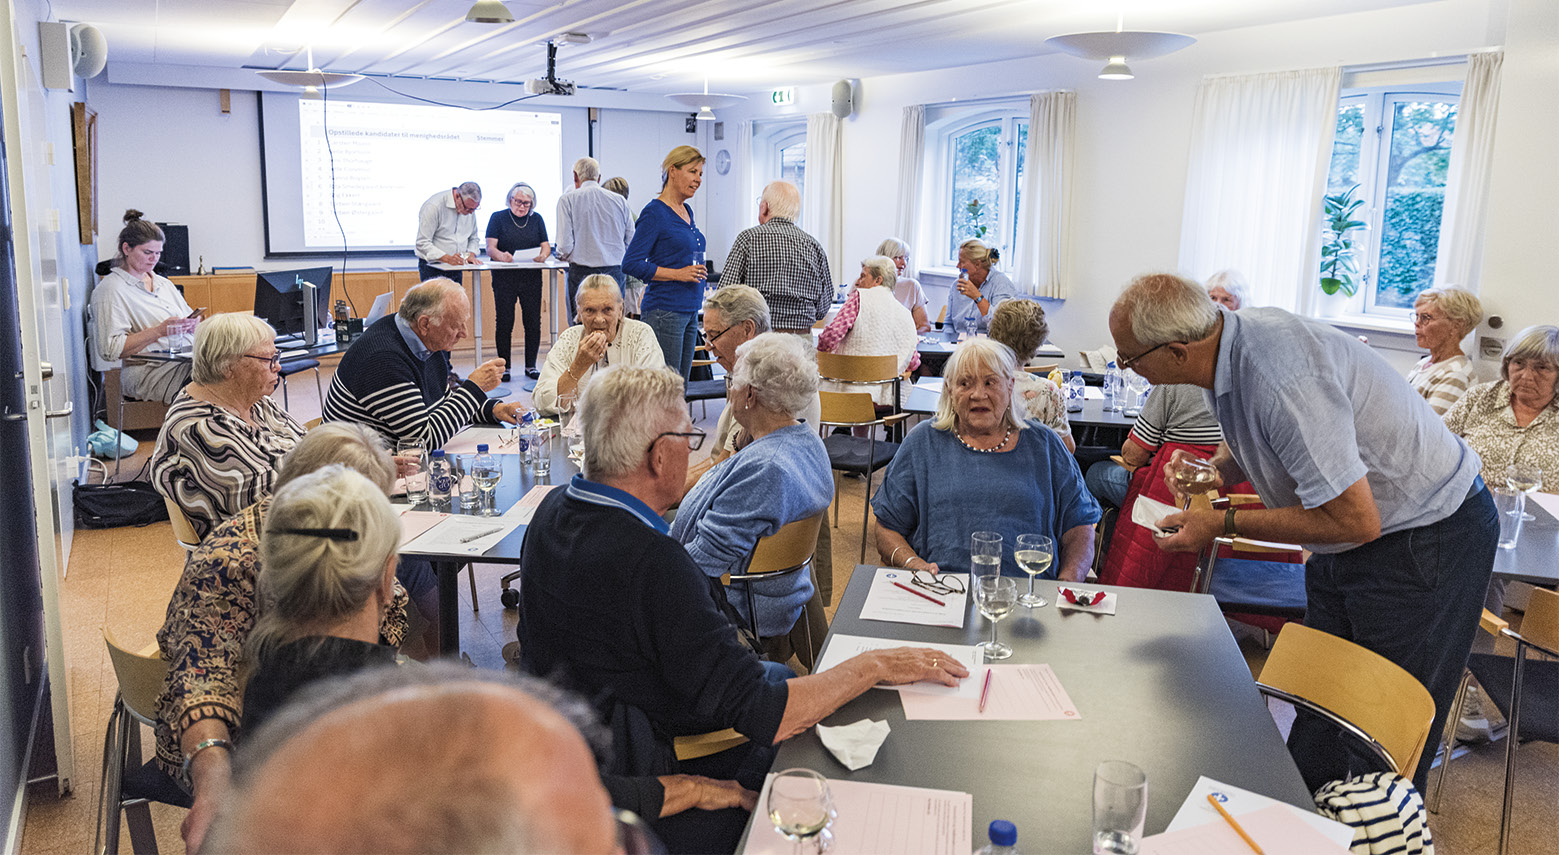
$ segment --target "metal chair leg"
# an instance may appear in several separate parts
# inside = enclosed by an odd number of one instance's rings
[[[119,432],[119,440],[121,444],[124,434],[124,414],[125,402],[123,392],[121,387],[119,398],[118,419],[117,423],[115,427]],[[115,458],[116,462],[114,476],[114,481],[118,483],[122,462],[123,452],[121,447],[116,447],[115,452]]]
[[[316,390],[318,394],[321,413],[323,415],[324,407],[324,402],[320,370],[317,365],[313,370],[316,382]]]
[[[470,587],[473,612],[479,612],[476,581],[474,575],[474,563],[466,565]]]
[[[870,516],[870,502],[872,479],[874,474],[868,465],[864,490],[862,530],[858,563],[864,563],[865,546]]]
[[[1508,721],[1505,778],[1498,855],[1507,855],[1513,807],[1514,787],[1514,768],[1519,740],[1526,645],[1519,641],[1514,659],[1512,693]]]
[[[290,403],[288,397],[288,390],[287,377],[284,375],[280,375],[279,378],[281,389],[284,400],[284,409],[290,409]]]
[[[1461,718],[1463,710],[1471,672],[1464,670],[1457,692],[1455,702],[1442,737],[1442,757],[1440,767],[1437,773],[1433,796],[1427,805],[1429,812],[1438,814],[1448,769],[1456,743],[1454,735],[1455,729]]]

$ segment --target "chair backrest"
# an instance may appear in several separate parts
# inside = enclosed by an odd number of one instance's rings
[[[948,310],[948,307],[945,303],[941,308],[935,322],[939,325],[944,324]]]
[[[820,527],[827,509],[814,515],[786,524],[773,534],[758,540],[747,568],[747,576],[781,572],[799,567],[807,563],[813,556]]]
[[[1534,588],[1531,592],[1519,629],[1515,635],[1551,655],[1559,655],[1559,594],[1552,590],[1541,588]]]
[[[1048,363],[1050,364],[1030,365],[1025,365],[1022,370],[1027,373],[1047,376],[1059,367],[1059,363]]]
[[[1266,694],[1277,696],[1323,715],[1360,738],[1399,774],[1411,777],[1427,741],[1435,711],[1433,699],[1421,683],[1404,669],[1370,650],[1336,636],[1292,622],[1283,627],[1259,676],[1258,687]]]
[[[819,398],[821,407],[820,422],[825,425],[861,425],[875,423],[878,419],[872,397],[868,392],[841,392],[819,391]]]
[[[188,551],[194,551],[199,545],[202,539],[180,506],[171,499],[164,497],[165,504],[175,537],[182,547]]]
[[[134,652],[121,645],[106,624],[102,630],[121,695],[128,710],[141,722],[153,727],[156,719],[155,704],[161,691],[168,671],[168,663],[161,658],[155,647],[151,648],[151,652]]]
[[[867,383],[879,383],[897,379],[899,358],[893,354],[872,356],[839,354],[819,351],[817,357],[819,374],[823,379],[842,382]]]

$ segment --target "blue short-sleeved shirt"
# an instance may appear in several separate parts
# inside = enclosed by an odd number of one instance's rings
[[[904,536],[922,559],[938,564],[943,571],[970,572],[970,535],[975,531],[996,531],[1003,536],[1003,571],[1009,575],[1022,575],[1012,556],[1019,534],[1051,535],[1057,550],[1050,577],[1060,565],[1061,535],[1076,526],[1097,524],[1101,509],[1087,489],[1077,463],[1053,431],[1033,422],[1019,432],[1016,448],[1004,453],[979,453],[966,448],[950,430],[937,430],[927,421],[912,430],[892,462],[871,504],[880,524]]]
[[[946,319],[948,323],[954,324],[961,323],[966,316],[974,316],[978,318],[978,330],[982,332],[987,331],[995,310],[1000,303],[1018,296],[1016,286],[1007,275],[999,271],[991,270],[980,288],[981,295],[989,301],[989,312],[982,316],[979,312],[977,303],[954,289],[950,291]]]
[[[1359,340],[1326,324],[1270,307],[1234,312],[1220,310],[1224,320],[1213,389],[1206,394],[1235,459],[1269,508],[1323,506],[1361,478],[1366,477],[1381,517],[1382,534],[1423,526],[1450,516],[1462,504],[1481,468],[1479,458],[1464,441],[1450,433],[1432,409],[1388,363]],[[1314,552],[1336,554],[1358,544],[1304,544]]]

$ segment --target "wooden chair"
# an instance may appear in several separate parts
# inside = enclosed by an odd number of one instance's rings
[[[199,545],[202,539],[181,507],[171,499],[164,497],[165,504],[176,540],[188,552],[193,552]]]
[[[935,321],[936,328],[941,328],[945,322],[948,309],[948,305],[944,304],[939,313]]]
[[[754,586],[756,581],[809,572],[825,510],[811,516],[787,524],[771,535],[759,539],[742,573],[722,575],[721,582],[725,585],[740,584],[745,592],[749,629],[755,637],[759,637]],[[816,648],[804,610],[798,620],[804,625],[808,651],[815,656]]]
[[[889,412],[896,414],[901,413],[901,395],[903,382],[909,379],[908,373],[897,373],[898,357],[891,355],[862,356],[837,354],[818,351],[817,355],[820,379],[844,386],[848,390],[874,391],[883,386],[892,385],[892,401]],[[902,434],[895,430],[888,437],[896,441],[903,439]]]
[[[102,773],[100,782],[95,852],[118,853],[121,813],[128,821],[134,853],[158,852],[149,803],[155,801],[186,808],[191,807],[192,799],[152,761],[143,765],[140,738],[141,724],[154,728],[156,720],[155,704],[169,668],[154,645],[138,653],[125,648],[105,625],[102,632],[118,684],[118,692],[105,736]]]
[[[1049,363],[1051,364],[1031,365],[1025,365],[1022,370],[1028,373],[1044,376],[1048,376],[1053,371],[1057,369],[1059,365],[1058,363]]]
[[[838,527],[838,471],[851,472],[864,475],[866,481],[863,514],[863,525],[859,561],[864,562],[867,522],[870,517],[870,503],[873,473],[889,464],[899,448],[899,443],[876,439],[875,432],[869,431],[866,437],[846,435],[824,435],[824,443],[829,455],[831,466],[836,473],[836,493],[834,503],[834,526]],[[877,416],[871,396],[863,392],[846,393],[823,391],[819,393],[821,405],[820,430],[825,432],[832,427],[867,427],[886,426],[907,418],[908,414],[902,413],[881,417]]]
[[[1434,701],[1422,684],[1400,666],[1357,644],[1301,624],[1284,625],[1261,671],[1257,685],[1262,694],[1277,698],[1321,716],[1361,742],[1395,773],[1411,778],[1428,739],[1435,712]]]
[[[1519,630],[1512,630],[1507,623],[1485,610],[1483,625],[1486,630],[1513,639],[1516,643],[1515,655],[1510,657],[1481,653],[1471,654],[1468,672],[1477,678],[1487,696],[1508,719],[1505,772],[1499,845],[1501,855],[1507,852],[1513,805],[1516,750],[1523,739],[1559,743],[1559,661],[1554,661],[1559,655],[1559,592],[1535,587],[1532,591]],[[1433,809],[1437,809],[1446,769],[1451,759],[1448,743],[1438,778]],[[1461,716],[1465,691],[1458,693],[1458,700],[1450,718],[1452,733]],[[1528,661],[1529,648],[1545,658]],[[1464,691],[1468,680],[1465,675],[1461,686]]]
[[[1461,719],[1466,694],[1471,675],[1470,669],[1465,669],[1456,695],[1456,700],[1443,735],[1441,745],[1441,759],[1432,798],[1426,796],[1426,805],[1431,812],[1438,813],[1446,776],[1456,743],[1455,735],[1456,725]],[[1498,638],[1510,626],[1507,621],[1485,608],[1481,612],[1479,624],[1480,629]]]
[[[1300,545],[1262,541],[1240,537],[1220,536],[1214,539],[1203,563],[1197,566],[1192,592],[1213,595],[1223,613],[1234,615],[1252,615],[1302,621],[1308,606],[1304,580],[1304,565],[1288,559],[1303,551]],[[1212,508],[1259,504],[1259,499],[1252,495],[1232,494],[1209,504]],[[1278,628],[1274,621],[1260,626],[1265,632]],[[1224,551],[1231,552],[1227,558],[1219,558]],[[1224,572],[1218,572],[1221,563]]]
[[[727,393],[726,376],[721,373],[706,380],[689,380],[685,386],[685,399],[689,407],[689,417],[692,417],[692,403],[696,401],[701,402],[703,418],[707,418],[707,400],[724,399]],[[719,360],[700,358],[696,355],[703,352],[707,357],[708,349],[706,345],[699,345],[695,350],[695,358],[692,363],[693,368],[709,367],[712,374]]]

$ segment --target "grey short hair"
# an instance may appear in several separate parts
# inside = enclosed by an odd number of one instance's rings
[[[629,185],[625,178],[619,177],[613,177],[603,182],[601,186],[605,189],[621,195],[626,200],[629,195]]]
[[[401,533],[399,519],[383,491],[361,474],[340,464],[334,464],[295,478],[275,493],[264,521],[258,589],[261,613],[246,644],[250,663],[259,662],[277,646],[323,626],[329,626],[359,612],[383,583],[387,563],[398,550]],[[294,533],[301,529],[340,529],[354,533],[355,539],[337,539],[312,533]]]
[[[529,198],[534,209],[536,201],[536,194],[533,187],[525,182],[517,182],[510,188],[505,197],[506,204],[511,203],[516,193],[519,193]]]
[[[349,422],[331,422],[312,428],[281,460],[273,488],[278,491],[290,481],[333,464],[342,464],[364,476],[386,494],[390,493],[397,476],[397,468],[383,435],[365,425]]]
[[[959,426],[953,400],[953,388],[962,380],[973,376],[983,369],[992,370],[1010,383],[1015,382],[1018,366],[1017,358],[1011,349],[1004,344],[989,338],[973,338],[958,344],[945,366],[943,387],[931,427],[941,430],[957,430]],[[1008,410],[1002,419],[1017,428],[1023,428],[1026,418],[1023,405],[1018,395],[1010,392]]]
[[[795,184],[787,181],[777,180],[765,185],[760,200],[767,205],[770,216],[794,221],[801,210],[801,193]]]
[[[756,335],[771,331],[771,320],[767,302],[760,291],[750,286],[741,284],[726,284],[714,291],[704,302],[704,310],[717,309],[725,322],[731,325],[736,325],[749,320],[754,322]]]
[[[247,352],[262,343],[275,340],[276,331],[269,323],[255,316],[235,313],[224,313],[213,316],[197,324],[193,346],[192,380],[203,385],[219,384],[227,380],[231,370]]]
[[[890,259],[899,258],[908,258],[911,250],[907,242],[895,237],[890,237],[883,240],[875,250],[876,255],[884,256]]]
[[[1508,367],[1511,361],[1518,359],[1529,361],[1543,361],[1559,369],[1559,326],[1549,325],[1538,325],[1524,328],[1506,348],[1501,357],[1500,378],[1508,382]],[[1559,377],[1556,377],[1555,390],[1559,394]]]
[[[1188,278],[1168,273],[1138,275],[1124,290],[1112,308],[1111,314],[1123,313],[1138,344],[1144,347],[1153,347],[1172,342],[1201,340],[1211,334],[1218,321],[1218,309],[1201,286]]]
[[[1469,291],[1455,286],[1449,286],[1441,288],[1424,290],[1414,302],[1415,311],[1421,303],[1435,305],[1442,309],[1448,318],[1457,325],[1462,338],[1478,326],[1483,320],[1484,310],[1478,297]]]
[[[589,156],[577,159],[572,168],[574,174],[580,181],[598,180],[600,176],[600,169],[598,161]]]
[[[1214,287],[1221,287],[1231,295],[1239,305],[1240,309],[1250,308],[1255,305],[1251,302],[1248,283],[1242,273],[1234,269],[1227,269],[1216,272],[1207,279],[1206,290],[1210,292]]]
[[[891,288],[895,286],[897,281],[897,271],[891,258],[883,255],[868,256],[861,263],[863,270],[870,271],[880,284]]]
[[[620,307],[622,302],[622,290],[614,278],[605,274],[592,274],[581,281],[576,293],[576,301],[588,291],[598,291],[607,293],[613,297]]]
[[[752,387],[760,406],[770,411],[795,417],[817,397],[819,378],[814,349],[808,346],[807,341],[796,335],[771,332],[756,336],[738,347],[730,381],[734,388]]]
[[[471,205],[479,205],[482,199],[482,191],[478,183],[469,181],[461,183],[456,189],[456,192]]]
[[[598,373],[587,384],[578,404],[585,446],[582,470],[586,478],[597,481],[629,474],[644,464],[647,450],[658,434],[677,429],[686,417],[683,378],[669,370],[614,365]]]
[[[420,318],[426,316],[436,322],[442,320],[450,298],[457,293],[464,297],[464,290],[462,286],[444,277],[436,277],[422,282],[408,290],[399,307],[397,313],[402,320],[409,324],[413,324]]]
[[[275,851],[275,825],[243,813],[262,772],[281,750],[322,721],[359,712],[370,715],[391,709],[402,726],[363,729],[364,741],[378,743],[380,755],[405,761],[391,765],[384,780],[374,782],[396,791],[402,804],[418,800],[425,809],[412,812],[389,824],[372,812],[349,813],[341,818],[363,851],[409,850],[508,853],[536,851],[547,843],[534,838],[534,819],[514,809],[513,794],[492,791],[526,780],[520,772],[502,783],[466,773],[479,767],[488,739],[503,735],[483,733],[483,739],[466,740],[475,698],[518,693],[545,705],[580,732],[600,767],[609,764],[609,736],[588,704],[571,694],[531,675],[471,668],[441,660],[418,667],[371,668],[354,674],[314,682],[299,690],[276,714],[246,738],[234,758],[233,786],[220,804],[203,852]],[[449,727],[421,733],[409,752],[402,744],[407,728],[423,720],[441,722]],[[428,775],[444,774],[427,790]]]

